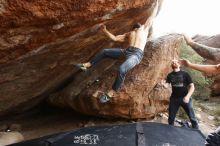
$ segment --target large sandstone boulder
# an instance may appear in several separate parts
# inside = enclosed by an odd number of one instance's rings
[[[209,36],[195,35],[197,36],[193,37],[193,40],[199,43],[203,44],[207,46],[211,47],[213,48],[201,49],[194,49],[199,55],[205,59],[207,60],[203,61],[208,64],[219,64],[220,62],[220,35]],[[220,95],[220,75],[207,75],[212,77],[214,81],[211,86],[211,96],[215,97],[219,97]]]
[[[158,90],[153,89],[157,82],[167,74],[169,66],[168,60],[176,56],[178,51],[173,51],[174,48],[178,49],[181,42],[179,35],[171,35],[155,40],[149,42],[146,48],[145,58],[141,64],[128,74],[124,87],[111,104],[103,106],[98,103],[97,96],[93,95],[99,90],[104,90],[110,87],[114,79],[112,75],[114,68],[117,68],[118,62],[112,60],[104,62],[89,72],[83,73],[72,66],[76,63],[87,61],[100,50],[106,47],[119,46],[123,44],[114,44],[108,40],[98,29],[99,23],[105,23],[108,29],[115,34],[120,34],[129,31],[134,23],[138,22],[143,23],[147,20],[153,9],[152,4],[155,0],[129,0],[131,1],[117,0],[112,1],[106,0],[55,0],[51,1],[41,0],[36,1],[22,0],[2,0],[0,3],[0,20],[1,26],[0,31],[1,33],[0,40],[0,115],[22,112],[36,106],[46,98],[50,96],[50,101],[56,105],[73,108],[73,109],[85,114],[96,115],[98,111],[100,115],[116,116],[130,118],[140,118],[154,115],[158,112],[163,111],[167,108],[167,101],[170,91]],[[59,99],[67,94],[67,96],[61,100]],[[78,100],[73,102],[71,98]],[[100,81],[94,83],[98,78]],[[65,102],[72,102],[71,105]],[[88,103],[88,107],[84,104]]]
[[[43,0],[34,1],[24,0],[2,0],[0,3],[0,30],[1,34],[0,39],[0,109],[0,115],[6,114],[12,112],[19,112],[34,107],[52,92],[65,87],[73,76],[74,78],[77,70],[73,68],[73,64],[87,60],[98,51],[105,46],[111,46],[104,36],[98,30],[98,25],[104,22],[113,33],[118,34],[126,32],[130,30],[132,25],[138,21],[142,23],[146,21],[153,9],[152,4],[155,0],[130,0],[129,2],[122,0],[116,0],[112,1],[106,0],[55,0],[51,1]]]

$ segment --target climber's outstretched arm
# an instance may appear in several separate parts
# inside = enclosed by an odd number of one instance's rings
[[[159,4],[159,0],[156,0],[154,9],[150,16],[145,23],[144,26],[145,31],[148,31],[151,26],[152,26],[153,22],[153,21],[155,18],[157,14],[159,5],[158,2]]]
[[[115,35],[108,31],[105,25],[103,24],[101,24],[100,27],[101,29],[108,38],[116,42],[124,42],[126,37],[127,33],[120,35],[115,36]]]

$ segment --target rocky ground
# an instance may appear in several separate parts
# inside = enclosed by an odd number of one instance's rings
[[[74,113],[70,110],[66,109],[67,110],[62,110],[52,107],[47,107],[44,105],[39,108],[31,111],[27,113],[21,115],[6,117],[0,121],[0,128],[2,131],[8,128],[8,129],[13,130],[17,130],[21,132],[26,140],[32,139],[36,138],[55,133],[72,130],[78,128],[93,126],[98,125],[119,124],[135,122],[134,120],[116,119],[115,118],[109,119],[100,118],[80,115],[81,114]],[[219,105],[220,101],[212,100],[208,100],[210,101],[206,101],[200,102],[195,104],[196,115],[199,121],[200,129],[204,135],[206,135],[216,129],[220,122],[219,117],[214,115],[216,109]],[[143,119],[137,120],[140,121],[165,123],[167,123],[167,114],[163,113],[150,120]]]
[[[206,135],[211,132],[219,126],[220,126],[220,115],[219,111],[220,105],[220,99],[218,98],[219,99],[212,98],[212,99],[205,101],[200,101],[196,104],[195,105],[196,115],[199,121],[201,131]]]

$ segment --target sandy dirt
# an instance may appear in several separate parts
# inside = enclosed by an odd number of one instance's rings
[[[100,125],[118,124],[136,122],[136,121],[130,120],[120,119],[116,118],[106,119],[99,117],[94,117],[86,116],[75,113],[71,110],[66,109],[64,110],[58,109],[54,107],[50,107],[46,106],[41,107],[23,114],[18,115],[9,117],[5,117],[0,121],[0,125],[1,131],[9,127],[10,130],[16,130],[20,131],[26,141],[27,140],[37,138],[48,135],[61,132],[73,130],[79,128]],[[208,118],[210,115],[207,113],[200,110],[196,107],[195,110],[196,114],[202,117],[199,121],[200,129],[205,136],[216,129],[216,121]],[[153,119],[149,120],[143,119],[137,121],[139,121],[157,122],[162,123],[167,123],[167,114],[162,114],[166,116],[158,116]],[[18,125],[16,126],[10,126],[12,125]]]

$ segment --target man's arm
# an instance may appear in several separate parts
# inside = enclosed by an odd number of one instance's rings
[[[189,61],[185,59],[181,59],[180,62],[181,64],[187,67],[203,72],[209,74],[219,74],[220,72],[220,64],[216,65],[206,65],[194,64]]]
[[[152,26],[154,18],[155,18],[158,11],[158,6],[159,8],[158,4],[159,6],[158,2],[159,3],[158,1],[160,0],[156,0],[156,4],[152,13],[145,23],[144,26],[144,30],[147,31],[148,31],[151,26]]]
[[[103,32],[104,32],[107,37],[116,42],[124,42],[125,40],[126,34],[120,35],[118,35],[116,36],[109,32],[104,24],[103,23],[100,27]]]
[[[192,48],[201,56],[211,60],[218,60],[219,56],[218,58],[219,55],[218,54],[220,53],[219,48],[210,47],[196,42],[191,39],[190,37],[185,34],[183,34],[185,40],[187,44],[188,45]]]
[[[168,84],[166,80],[161,80],[160,84],[167,89],[167,88],[171,87],[171,84],[169,82]]]
[[[189,103],[190,98],[192,95],[195,89],[194,85],[192,82],[190,85],[189,83],[189,88],[188,93],[183,99],[183,100],[185,103]]]

